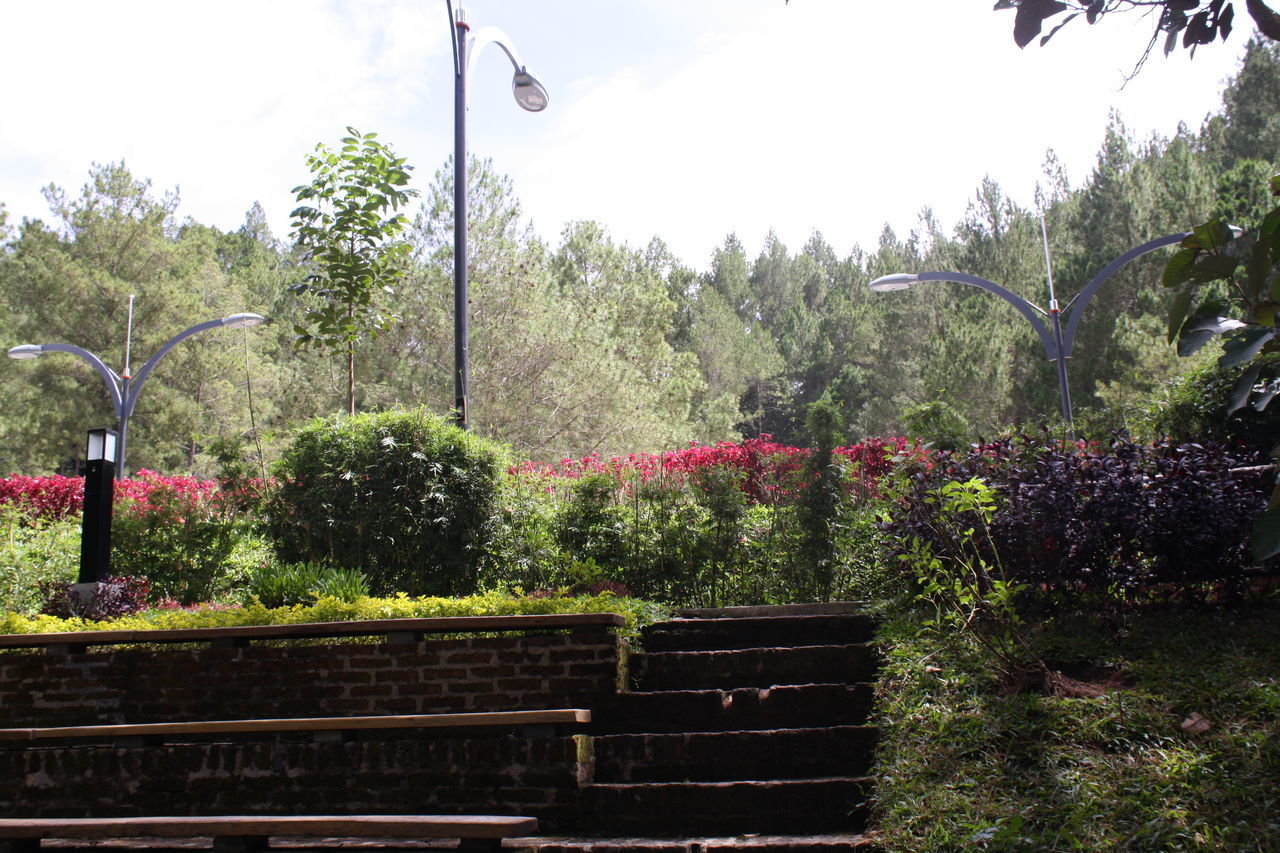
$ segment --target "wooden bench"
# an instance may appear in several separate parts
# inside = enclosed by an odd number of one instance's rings
[[[403,815],[320,816],[250,816],[85,818],[81,819],[0,819],[0,853],[38,853],[42,839],[103,839],[149,837],[174,838],[213,837],[213,849],[219,853],[248,853],[265,850],[271,836],[334,837],[386,837],[422,839],[459,838],[461,850],[500,850],[503,838],[536,834],[537,819],[529,817],[479,815],[463,816]]]
[[[621,615],[609,613],[413,618],[257,626],[147,630],[116,630],[0,635],[0,649],[44,648],[50,654],[84,653],[91,646],[134,644],[204,643],[223,648],[243,648],[253,641],[370,636],[383,635],[388,643],[410,643],[419,641],[427,634],[450,633],[494,633],[575,630],[605,630],[625,626],[625,620]]]
[[[162,744],[167,739],[225,734],[270,734],[288,732],[311,732],[317,741],[345,740],[358,731],[400,729],[514,729],[523,736],[540,737],[554,736],[565,729],[583,726],[591,722],[591,711],[586,709],[550,709],[518,711],[339,717],[261,719],[17,728],[0,729],[0,742],[15,742],[25,744],[73,739],[90,740],[111,740],[116,747],[124,747]]]

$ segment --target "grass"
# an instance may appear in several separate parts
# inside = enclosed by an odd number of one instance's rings
[[[1003,695],[982,656],[963,637],[943,638],[923,633],[915,617],[900,617],[885,625],[886,663],[879,686],[882,735],[876,803],[880,841],[887,853],[962,850],[1019,851],[1280,851],[1280,603],[1225,611],[1147,611],[1131,614],[1118,632],[1093,619],[1078,617],[1042,625],[1035,638],[1043,656],[1081,680],[1098,679],[1102,673],[1122,673],[1124,686],[1091,698],[1030,694]],[[1200,732],[1185,730],[1182,723],[1194,713],[1206,718],[1210,728]]]

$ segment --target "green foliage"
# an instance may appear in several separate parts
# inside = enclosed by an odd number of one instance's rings
[[[1149,403],[1147,409],[1133,425],[1134,432],[1151,439],[1167,438],[1175,442],[1211,442],[1227,445],[1241,444],[1260,452],[1270,451],[1280,436],[1280,407],[1268,407],[1259,412],[1250,405],[1231,412],[1229,408],[1243,376],[1251,368],[1243,365],[1225,368],[1211,362],[1170,382]],[[1262,357],[1264,370],[1275,371],[1275,356]]]
[[[1273,607],[1224,611],[1156,611],[1133,613],[1118,632],[1094,616],[1061,619],[1036,627],[1036,651],[1074,675],[1076,690],[1057,694],[1005,694],[968,636],[941,637],[922,629],[917,616],[898,617],[881,631],[887,654],[877,691],[878,749],[874,803],[881,847],[902,853],[969,850],[1030,851],[1262,851],[1280,847],[1280,821],[1274,808],[1276,768],[1280,759],[1280,633],[1275,630],[1276,611]],[[1186,731],[1179,725],[1194,712],[1210,722],[1206,732]]]
[[[131,294],[135,296],[131,350],[138,361],[154,353],[165,341],[193,323],[243,311],[271,312],[249,285],[259,280],[220,260],[224,234],[177,218],[178,196],[173,192],[160,193],[121,164],[94,165],[81,192],[68,193],[54,185],[44,189],[52,217],[25,221],[8,251],[0,252],[0,298],[10,344],[67,342],[96,353],[121,374],[127,367],[116,361],[125,335]],[[169,353],[148,380],[130,426],[129,469],[176,470],[194,465],[199,436],[238,432],[244,412],[246,373],[260,384],[270,383],[276,369],[254,348],[272,336],[269,326],[253,330],[207,332],[185,341]],[[112,423],[114,415],[102,378],[80,359],[61,354],[13,365],[0,372],[0,381],[9,414],[0,418],[0,471],[50,472],[83,454],[85,424]],[[275,273],[265,267],[260,273],[276,287]]]
[[[1042,681],[1044,665],[1034,657],[1023,631],[1023,619],[1018,608],[1018,598],[1028,587],[1010,578],[997,558],[989,560],[987,556],[996,552],[992,534],[992,521],[997,509],[997,493],[980,479],[974,478],[965,482],[951,481],[924,494],[923,501],[933,509],[928,522],[932,537],[911,536],[898,559],[904,570],[919,588],[917,598],[928,605],[934,614],[924,623],[940,635],[961,634],[969,636],[988,652],[1003,683],[1014,690]]]
[[[402,591],[414,594],[466,594],[476,589],[481,563],[493,534],[503,472],[509,463],[500,447],[420,409],[369,414],[315,421],[298,432],[280,465],[281,482],[270,520],[280,560],[358,569],[366,574],[375,593]]]
[[[112,522],[112,572],[121,576],[144,577],[151,582],[150,594],[153,600],[172,599],[184,604],[207,601],[226,593],[235,580],[233,555],[246,531],[246,520],[218,500],[182,492],[169,485],[156,485],[145,502],[123,502],[117,505]]]
[[[667,618],[668,612],[663,606],[638,599],[621,597],[610,593],[569,597],[527,597],[492,591],[465,597],[411,597],[402,593],[390,598],[362,597],[350,602],[327,597],[310,604],[273,608],[257,603],[239,607],[159,608],[101,623],[87,623],[80,618],[63,619],[46,615],[26,616],[12,612],[0,617],[0,634],[68,632],[86,630],[157,630],[367,620],[469,616],[616,613],[624,617],[626,624],[622,631],[626,636],[635,636],[644,625]]]
[[[969,444],[971,431],[961,414],[940,393],[934,400],[908,407],[903,413],[901,419],[904,434],[913,438],[918,438],[939,450],[960,450]]]
[[[844,436],[844,425],[837,405],[828,395],[809,406],[806,416],[806,428],[816,443],[804,466],[803,483],[796,501],[796,519],[800,534],[799,551],[811,574],[811,594],[819,600],[829,600],[832,596],[837,570],[847,543],[841,535],[844,517],[848,513],[851,497],[843,461],[834,451]]]
[[[78,519],[42,522],[31,518],[14,505],[2,505],[0,509],[0,612],[33,613],[41,606],[41,585],[73,582],[77,576],[80,553],[80,523]]]
[[[267,562],[249,573],[244,593],[249,603],[255,600],[268,608],[292,607],[296,605],[309,604],[318,599],[330,598],[349,603],[369,595],[368,579],[359,571],[309,564],[280,565]]]
[[[1277,332],[1280,327],[1280,205],[1271,209],[1238,255],[1234,250],[1238,233],[1217,217],[1194,228],[1165,268],[1162,284],[1175,292],[1169,312],[1168,339],[1177,342],[1178,355],[1192,355],[1217,335],[1225,335],[1218,364],[1221,369],[1245,368],[1232,390],[1226,408],[1228,415],[1246,406],[1252,396],[1254,410],[1263,411],[1280,391],[1280,378],[1275,376],[1276,355],[1280,350]],[[1254,558],[1260,562],[1280,553],[1280,483],[1273,493],[1270,507],[1257,518],[1252,541]],[[1271,194],[1280,198],[1280,173],[1270,179]]]
[[[558,516],[556,524],[556,539],[561,551],[580,561],[590,560],[604,571],[617,571],[626,561],[628,524],[625,509],[614,500],[621,486],[613,477],[603,474],[594,474],[583,478],[573,485],[571,497]]]
[[[346,354],[348,378],[348,414],[355,414],[354,350],[358,341],[387,330],[396,318],[380,306],[386,297],[395,295],[393,285],[402,277],[412,246],[401,238],[409,220],[399,211],[417,192],[405,189],[411,168],[371,133],[362,135],[350,127],[337,152],[319,144],[306,161],[313,175],[311,183],[293,189],[299,206],[292,213],[295,244],[311,271],[302,282],[290,288],[297,294],[316,296],[296,329],[299,346],[316,344],[332,352]]]

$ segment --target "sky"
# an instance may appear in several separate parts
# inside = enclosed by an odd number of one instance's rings
[[[954,225],[986,175],[1022,205],[1032,206],[1048,149],[1053,149],[1076,187],[1088,177],[1113,109],[1137,140],[1174,134],[1180,121],[1194,128],[1219,107],[1222,85],[1234,74],[1249,35],[1244,14],[1227,43],[1151,58],[1137,79],[1124,84],[1154,25],[1141,14],[1115,15],[1092,27],[1074,20],[1045,47],[1015,47],[1012,12],[993,12],[991,0],[475,0],[463,4],[471,27],[498,26],[551,96],[547,111],[527,114],[511,98],[511,66],[495,45],[479,54],[470,82],[469,149],[508,176],[534,228],[554,245],[567,222],[596,219],[619,241],[641,249],[658,235],[684,263],[701,270],[732,231],[754,255],[771,228],[794,252],[817,230],[841,254],[875,246],[886,223],[904,237],[929,207],[947,229]],[[374,133],[415,166],[414,184],[423,190],[453,152],[453,86],[450,26],[444,0],[49,0],[39,3],[0,0],[5,10],[0,36],[0,197],[14,225],[24,217],[50,219],[41,188],[54,184],[76,193],[94,163],[125,162],[135,175],[181,194],[180,216],[229,230],[239,227],[254,201],[262,204],[276,236],[287,239],[293,188],[309,179],[304,159],[317,143],[335,144],[348,126]]]

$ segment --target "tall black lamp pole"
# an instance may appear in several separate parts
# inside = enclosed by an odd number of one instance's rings
[[[454,29],[453,38],[455,61],[454,205],[455,353],[455,402],[453,416],[455,424],[463,429],[469,429],[469,291],[467,245],[468,237],[467,212],[467,145],[466,141],[467,81],[476,57],[487,44],[494,43],[504,51],[515,71],[512,84],[513,95],[518,105],[527,111],[538,112],[546,108],[548,101],[547,92],[520,62],[507,36],[495,27],[483,27],[468,39],[469,28],[462,9],[457,9],[456,17],[449,2],[450,22]]]

